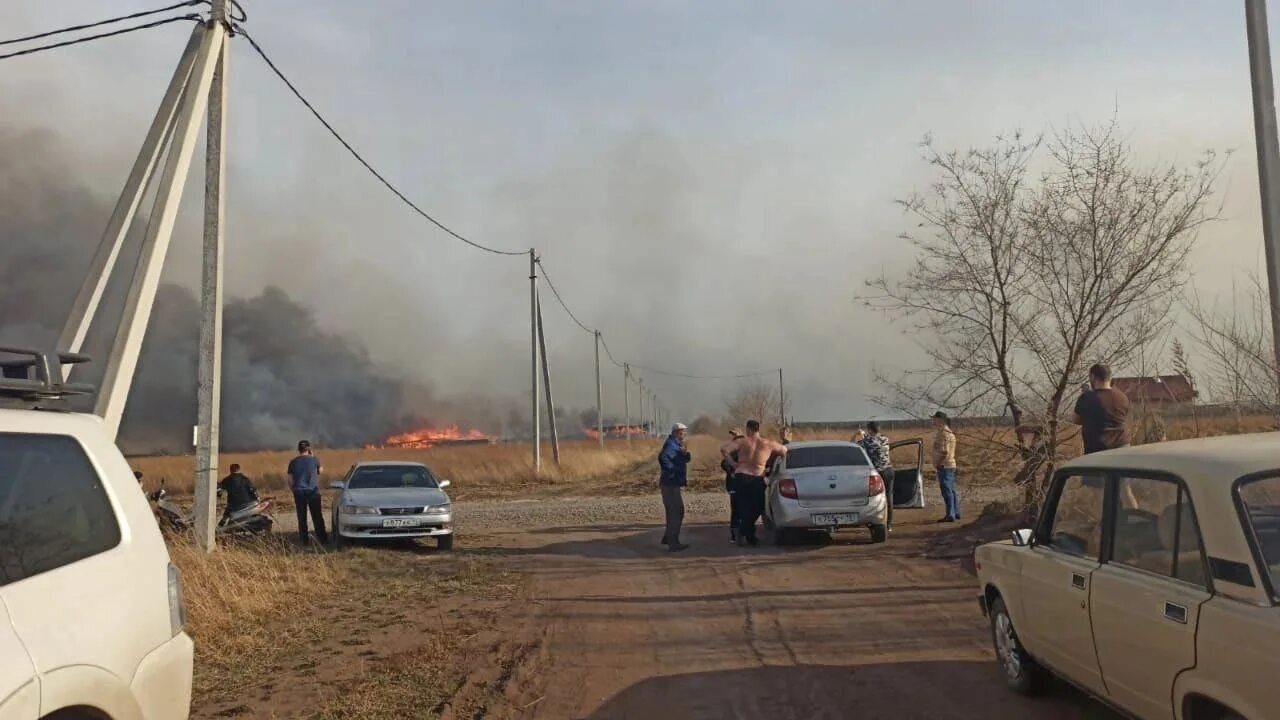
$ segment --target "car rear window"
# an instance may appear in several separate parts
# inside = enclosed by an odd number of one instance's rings
[[[786,457],[786,468],[791,469],[797,469],[839,466],[868,466],[869,462],[865,454],[860,448],[852,446],[839,446],[833,445],[790,449]]]
[[[1280,477],[1267,477],[1243,483],[1239,486],[1238,493],[1245,510],[1257,546],[1270,575],[1272,590],[1280,594]]]
[[[355,469],[346,486],[351,489],[383,489],[412,487],[413,488],[438,488],[437,482],[425,468],[406,466],[372,466]]]
[[[0,433],[0,586],[20,581],[111,549],[120,542],[120,528],[101,480],[78,442],[69,436],[16,433]]]

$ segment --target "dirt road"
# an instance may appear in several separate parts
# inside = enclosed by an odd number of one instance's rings
[[[527,578],[527,597],[519,625],[525,636],[518,665],[508,672],[502,688],[512,717],[607,720],[634,718],[928,718],[1114,718],[1112,714],[1068,689],[1032,702],[1007,692],[996,672],[986,625],[977,608],[975,582],[957,558],[934,558],[942,534],[960,530],[931,524],[935,511],[904,511],[888,545],[871,545],[864,531],[841,534],[831,543],[817,537],[797,547],[740,549],[729,545],[720,512],[724,496],[691,496],[690,551],[673,555],[660,548],[659,507],[653,498],[616,499],[596,512],[567,507],[577,501],[474,508],[462,549],[497,558]],[[579,520],[575,525],[554,522],[562,512]],[[515,517],[536,527],[509,527]]]
[[[976,534],[972,526],[935,525],[936,510],[900,511],[888,544],[872,545],[865,530],[813,538],[785,547],[738,548],[727,543],[723,493],[689,493],[685,553],[669,554],[659,545],[661,508],[657,497],[568,497],[457,504],[458,536],[454,553],[439,553],[429,543],[358,546],[336,555],[352,578],[324,605],[315,623],[281,618],[254,632],[276,638],[271,655],[252,659],[264,671],[231,672],[247,660],[229,657],[218,671],[240,684],[203,694],[194,717],[362,719],[391,718],[597,720],[803,720],[828,718],[1045,719],[1091,718],[1117,720],[1115,715],[1067,688],[1031,701],[1006,690],[994,664],[987,626],[977,607],[975,579],[966,566]],[[990,498],[973,488],[970,518]],[[293,521],[282,511],[280,530],[288,532]]]

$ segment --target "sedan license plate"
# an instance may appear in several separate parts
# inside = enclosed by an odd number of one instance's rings
[[[419,525],[420,521],[415,518],[391,518],[389,519],[384,519],[382,525],[385,528],[408,527],[414,527]]]
[[[841,513],[837,514],[817,514],[811,515],[811,522],[816,526],[829,526],[852,525],[858,523],[859,515],[856,513]]]

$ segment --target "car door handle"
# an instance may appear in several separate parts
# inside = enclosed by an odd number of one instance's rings
[[[1082,590],[1086,588],[1085,576],[1079,573],[1072,572],[1072,584],[1074,588]]]
[[[1164,608],[1164,617],[1169,620],[1182,624],[1187,624],[1187,607],[1171,602],[1166,602]]]

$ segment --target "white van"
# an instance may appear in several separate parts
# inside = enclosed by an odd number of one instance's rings
[[[179,571],[173,566],[149,505],[128,464],[97,416],[44,410],[0,409],[0,720],[180,720],[189,717],[193,666],[193,643],[183,629],[184,618]],[[0,397],[18,397],[30,381],[0,378]]]

